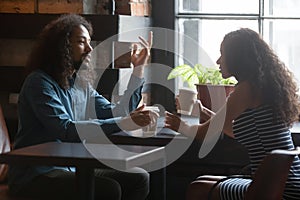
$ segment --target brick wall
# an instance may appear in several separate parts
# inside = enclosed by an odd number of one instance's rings
[[[115,13],[118,14],[122,14],[136,16],[151,16],[151,1],[149,0],[115,0]]]

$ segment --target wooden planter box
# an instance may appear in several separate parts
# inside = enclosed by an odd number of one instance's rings
[[[196,84],[196,89],[197,87],[198,94],[197,98],[201,101],[204,106],[215,112],[219,110],[224,104],[228,96],[234,89],[234,85],[219,85],[201,84]]]

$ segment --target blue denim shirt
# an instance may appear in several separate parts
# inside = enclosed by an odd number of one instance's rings
[[[19,97],[18,109],[19,115],[19,123],[18,132],[15,139],[14,148],[19,148],[40,143],[52,141],[81,142],[76,129],[76,125],[99,125],[107,135],[121,130],[117,124],[120,120],[122,116],[126,116],[137,107],[141,99],[141,91],[144,80],[132,75],[128,84],[127,89],[117,105],[110,102],[89,85],[86,87],[81,87],[76,80],[71,83],[71,87],[68,89],[61,88],[56,81],[47,74],[40,70],[30,74],[26,79],[22,87]],[[15,186],[25,184],[38,175],[52,170],[55,167],[30,167],[10,166],[9,175],[9,184]]]

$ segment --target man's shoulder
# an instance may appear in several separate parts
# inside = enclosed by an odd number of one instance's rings
[[[47,85],[57,85],[56,81],[51,77],[47,74],[41,70],[38,70],[31,72],[27,77],[25,81],[25,83],[26,83],[31,86],[41,86],[43,87]]]
[[[36,79],[44,77],[46,78],[50,76],[48,75],[43,71],[41,70],[36,70],[34,71],[33,71],[29,74],[27,78],[32,79]]]

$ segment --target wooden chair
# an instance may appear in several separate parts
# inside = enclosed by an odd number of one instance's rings
[[[246,200],[256,200],[260,199],[267,200],[281,200],[284,192],[286,181],[288,177],[290,167],[291,167],[294,157],[300,155],[300,148],[298,147],[293,150],[275,150],[265,157],[255,173],[253,177],[253,180],[249,186],[244,198]],[[187,196],[192,197],[194,194],[190,191]],[[209,196],[209,200],[213,197]]]
[[[0,200],[34,200],[30,198],[17,197],[13,197],[10,195],[9,194],[9,190],[6,180],[8,166],[4,164],[0,164]],[[4,153],[10,151],[11,149],[11,145],[10,143],[8,131],[5,120],[1,105],[0,106],[0,153]]]
[[[1,105],[0,106],[0,153],[4,153],[9,151],[11,150],[9,137],[8,132],[8,131],[4,117]],[[4,181],[6,178],[8,166],[4,164],[0,164],[0,182]]]
[[[298,147],[294,150],[275,150],[270,153],[270,155],[266,156],[259,167],[254,175],[253,180],[248,189],[245,196],[245,200],[255,200],[259,199],[270,200],[281,200],[285,188],[285,184],[289,173],[289,170],[293,161],[294,157],[300,154],[300,148]]]

